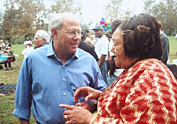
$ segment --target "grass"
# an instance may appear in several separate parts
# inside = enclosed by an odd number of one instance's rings
[[[172,64],[173,60],[173,59],[177,59],[177,39],[176,41],[175,37],[169,37],[170,51],[169,55],[169,59]]]
[[[21,53],[23,49],[23,45],[14,45],[13,44],[12,49],[16,55],[17,53],[18,55],[18,57],[16,57],[16,61],[12,63],[12,67],[13,69],[9,71],[0,70],[0,83],[9,84],[16,84],[18,77],[19,70],[23,60],[23,55]],[[14,109],[14,93],[12,93],[8,96],[0,97],[0,124],[19,124],[19,122],[17,118],[12,114],[12,112]],[[169,58],[171,63],[173,59],[177,59],[177,53],[176,55],[177,49],[177,39],[176,41],[175,37],[169,37],[170,47],[170,53]],[[35,123],[33,116],[30,121],[31,121],[32,124]]]
[[[16,57],[16,61],[12,63],[12,70],[7,71],[1,70],[0,71],[0,83],[9,84],[16,84],[17,82],[19,71],[24,57],[23,56],[21,53],[24,48],[24,46],[22,45],[14,45],[13,44],[12,49],[14,52],[14,54],[18,54],[18,57]],[[18,118],[15,117],[12,113],[14,109],[14,93],[12,93],[8,96],[0,97],[0,124],[19,124],[19,122]],[[31,121],[32,124],[35,122],[33,116],[30,121]]]

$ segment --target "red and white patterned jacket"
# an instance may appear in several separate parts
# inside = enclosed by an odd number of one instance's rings
[[[148,60],[139,61],[127,71],[124,71],[109,88],[104,91],[102,96],[98,100],[98,106],[97,115],[95,119],[93,120],[93,124],[177,124],[177,81],[173,75],[170,71],[161,61],[154,59],[146,59]]]

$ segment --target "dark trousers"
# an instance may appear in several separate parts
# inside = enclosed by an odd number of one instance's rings
[[[4,64],[6,69],[7,68],[7,64],[10,69],[11,67],[11,62],[6,62]]]

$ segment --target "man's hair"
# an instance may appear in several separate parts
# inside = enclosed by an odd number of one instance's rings
[[[121,20],[117,18],[115,19],[111,22],[111,28],[114,28],[112,29],[111,29],[112,35],[114,32],[119,26],[122,22],[122,20]]]
[[[112,25],[116,27],[116,28],[123,22],[119,19],[114,19],[111,24]]]
[[[63,25],[65,19],[71,20],[72,22],[72,19],[76,19],[77,20],[76,16],[73,14],[66,12],[63,13],[54,15],[49,22],[48,29],[50,33],[50,35],[52,35],[52,31],[51,33],[52,29],[57,29],[59,31],[62,29]]]
[[[133,17],[131,19],[122,23],[119,27],[119,28],[122,32],[124,45],[125,52],[125,56],[128,56],[129,58],[133,58],[137,57],[141,59],[152,58],[161,59],[162,51],[162,47],[160,37],[160,30],[158,22],[156,18],[148,14],[143,13]]]
[[[50,37],[48,33],[44,30],[39,30],[36,32],[37,33],[35,34],[40,36],[40,40],[45,39],[48,44],[50,41]]]

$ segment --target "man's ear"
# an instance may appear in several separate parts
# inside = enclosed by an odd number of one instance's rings
[[[53,38],[55,39],[56,35],[57,37],[57,33],[56,29],[53,29],[51,30]]]

